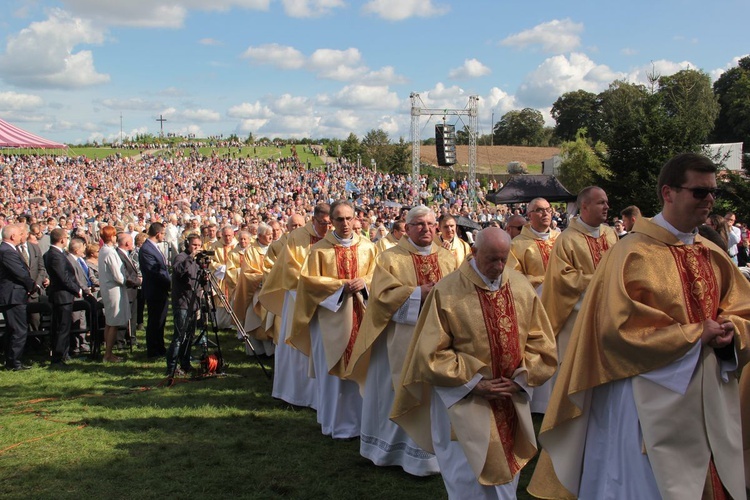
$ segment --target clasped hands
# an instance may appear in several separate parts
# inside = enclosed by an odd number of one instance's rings
[[[732,343],[735,330],[733,323],[725,318],[719,317],[716,320],[710,319],[703,321],[703,330],[701,336],[701,342],[713,348],[722,348]]]
[[[364,289],[366,285],[364,279],[360,278],[355,278],[348,281],[344,284],[344,292],[348,294],[353,294],[358,292]]]
[[[494,379],[483,379],[472,389],[471,393],[489,400],[495,400],[510,397],[522,390],[521,386],[511,379],[502,376]]]

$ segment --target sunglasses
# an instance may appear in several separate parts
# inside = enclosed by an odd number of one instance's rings
[[[721,189],[717,188],[693,188],[681,186],[671,186],[675,189],[684,189],[690,191],[695,199],[704,199],[710,194],[715,199],[720,198],[722,193]]]

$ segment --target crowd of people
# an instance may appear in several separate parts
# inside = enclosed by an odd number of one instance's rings
[[[5,201],[0,256],[0,309],[5,319],[5,364],[9,370],[25,370],[23,347],[32,316],[25,313],[28,302],[49,300],[54,314],[50,367],[67,370],[69,357],[90,350],[85,337],[70,334],[73,323],[102,322],[104,362],[118,363],[117,346],[136,344],[146,308],[145,348],[148,358],[164,360],[168,378],[189,376],[195,369],[189,347],[203,316],[196,291],[200,274],[210,276],[216,327],[236,330],[250,352],[274,361],[272,396],[293,405],[315,409],[322,433],[335,439],[360,439],[360,454],[378,466],[397,466],[413,476],[442,475],[449,498],[515,498],[520,470],[539,452],[531,413],[546,414],[538,438],[544,447],[528,491],[539,498],[697,498],[709,491],[713,498],[741,498],[745,491],[743,432],[750,443],[750,415],[741,412],[740,401],[750,405],[750,376],[739,378],[749,350],[750,282],[747,278],[748,233],[733,214],[711,215],[717,193],[715,164],[699,154],[682,154],[665,163],[656,186],[663,211],[648,219],[633,205],[612,220],[606,191],[593,185],[578,193],[575,215],[538,197],[519,207],[492,207],[469,203],[465,179],[427,180],[414,187],[409,178],[358,169],[344,162],[329,164],[324,171],[308,171],[294,157],[269,160],[187,156],[107,159],[4,157],[13,181],[0,187]],[[164,332],[170,296],[175,330]],[[102,314],[80,315],[79,301]]]

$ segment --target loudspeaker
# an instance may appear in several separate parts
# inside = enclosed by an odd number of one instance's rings
[[[435,127],[436,149],[438,162],[438,166],[451,166],[456,164],[456,142],[455,125],[437,124]]]

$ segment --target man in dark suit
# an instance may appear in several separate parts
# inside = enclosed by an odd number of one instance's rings
[[[30,230],[28,225],[21,225],[22,233],[21,242],[17,248],[28,268],[32,278],[38,286],[29,297],[29,302],[40,302],[40,296],[44,295],[44,289],[48,286],[49,282],[48,276],[44,266],[43,255],[40,247],[35,243],[31,241],[30,234]],[[28,319],[31,330],[39,330],[41,317],[38,313],[30,314]]]
[[[30,294],[37,288],[23,260],[16,247],[20,244],[23,228],[18,225],[8,225],[2,228],[2,243],[0,243],[0,309],[6,321],[5,342],[5,365],[7,369],[17,371],[30,368],[22,363],[21,359],[25,345],[28,329],[26,305]]]
[[[130,254],[134,248],[133,238],[129,233],[123,232],[117,235],[117,253],[123,263],[125,270],[124,274],[127,290],[128,299],[130,304],[131,318],[127,331],[128,339],[120,339],[118,330],[118,342],[128,343],[132,346],[137,346],[135,317],[137,311],[136,304],[138,288],[141,284],[142,280],[139,273],[130,257]]]
[[[88,328],[92,336],[96,335],[97,329],[96,315],[98,311],[96,298],[92,294],[92,282],[90,278],[89,271],[84,259],[86,243],[83,239],[77,238],[72,238],[69,243],[66,257],[72,265],[75,271],[76,282],[82,291],[82,298],[75,301],[74,302],[74,309],[76,309],[75,304],[78,300],[82,300],[88,303],[91,314],[87,317],[86,312],[80,309],[73,312],[72,320],[72,324],[75,329],[84,330]],[[70,336],[70,349],[73,354],[87,353],[91,351],[89,344],[86,340],[85,333],[79,333]]]
[[[68,241],[66,230],[57,227],[50,232],[50,248],[44,255],[44,262],[50,281],[47,292],[53,307],[53,321],[52,330],[53,334],[52,367],[65,367],[70,346],[70,332],[72,321],[73,303],[76,298],[82,297],[82,290],[77,281],[74,267],[64,254],[64,249]]]
[[[141,247],[139,253],[139,263],[143,281],[142,288],[148,314],[148,320],[146,330],[147,357],[151,358],[164,356],[166,352],[164,340],[164,330],[166,321],[168,301],[168,295],[171,285],[171,280],[168,269],[166,257],[159,248],[159,244],[163,242],[165,237],[165,228],[162,223],[156,222],[151,224],[148,230],[148,238]]]

